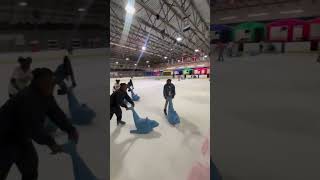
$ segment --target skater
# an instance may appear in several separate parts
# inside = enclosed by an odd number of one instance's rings
[[[132,81],[133,77],[131,77],[129,81],[127,87],[128,85],[128,90],[129,92],[134,89],[133,82]]]
[[[173,99],[176,93],[175,92],[175,88],[174,84],[171,83],[171,79],[168,79],[166,84],[164,85],[163,94],[166,101],[165,103],[164,110],[165,115],[167,115],[167,108],[169,100],[168,98],[172,98]]]
[[[117,79],[116,82],[113,87],[113,92],[117,91],[120,87],[120,80]]]
[[[76,129],[71,124],[64,113],[58,105],[53,95],[54,81],[53,72],[46,68],[38,68],[32,72],[33,74],[33,79],[30,85],[8,100],[0,109],[0,162],[0,179],[5,180],[12,165],[15,164],[18,168],[22,176],[22,180],[38,180],[38,156],[32,140],[41,145],[47,145],[51,150],[53,155],[62,152],[63,152],[63,147],[57,144],[54,138],[50,136],[44,128],[43,123],[47,115],[51,118],[60,129],[68,133],[69,139],[77,143],[78,139],[78,134]]]
[[[227,48],[227,52],[229,53],[227,53],[229,57],[232,57],[233,55],[233,45],[234,47],[233,42],[229,42]]]
[[[65,56],[63,62],[63,64],[59,65],[54,73],[55,77],[55,80],[56,84],[61,88],[57,90],[58,95],[63,95],[67,94],[68,89],[66,84],[64,81],[66,78],[68,81],[70,76],[71,78],[73,88],[76,87],[76,84],[72,67],[70,60],[68,56]]]
[[[259,52],[262,53],[263,53],[264,45],[262,40],[259,44]]]
[[[224,52],[224,48],[225,48],[223,43],[221,42],[219,42],[218,47],[218,61],[219,61],[223,62],[224,60],[224,55],[223,57]]]
[[[32,79],[32,74],[30,68],[32,61],[33,60],[29,57],[27,58],[19,57],[18,60],[18,62],[20,65],[14,69],[12,76],[10,80],[9,87],[9,96],[10,98],[17,94],[19,91],[23,89],[29,85]]]
[[[123,83],[121,83],[119,89],[111,94],[110,99],[110,121],[115,113],[117,117],[117,125],[122,124],[120,125],[124,125],[127,124],[123,121],[122,120],[122,112],[121,107],[123,107],[127,110],[128,110],[128,106],[124,103],[124,100],[128,101],[132,106],[133,107],[134,107],[134,103],[126,91],[127,89],[127,84]]]

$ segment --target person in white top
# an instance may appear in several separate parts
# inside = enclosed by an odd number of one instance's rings
[[[17,94],[20,91],[29,85],[33,77],[31,70],[31,66],[32,60],[29,56],[28,58],[19,57],[18,59],[19,65],[14,70],[11,77],[9,85],[9,96],[10,98]]]
[[[116,82],[113,87],[113,92],[117,91],[120,87],[120,80],[116,80]]]

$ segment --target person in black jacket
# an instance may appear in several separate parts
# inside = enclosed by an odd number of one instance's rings
[[[38,68],[33,71],[33,79],[30,85],[8,100],[0,109],[0,179],[5,180],[12,165],[15,163],[22,175],[22,180],[37,180],[38,176],[38,156],[32,140],[41,145],[47,145],[51,150],[53,154],[63,152],[62,146],[57,144],[54,138],[50,136],[44,127],[44,121],[47,116],[62,130],[68,133],[69,139],[78,142],[78,134],[76,129],[72,125],[64,113],[59,107],[53,95],[54,81],[53,73],[50,69],[44,68]]]
[[[171,79],[168,79],[166,84],[164,85],[163,94],[164,97],[166,101],[165,103],[164,112],[166,116],[167,114],[168,98],[172,98],[173,99],[176,93],[175,92],[175,86],[171,83]]]
[[[124,123],[126,122],[122,121],[122,111],[120,107],[123,107],[127,109],[125,110],[128,110],[128,106],[124,103],[125,98],[134,108],[134,103],[126,91],[127,89],[127,84],[123,83],[120,84],[120,89],[119,89],[111,94],[110,99],[110,121],[115,113],[117,117],[117,125],[121,124],[122,125],[126,124]]]
[[[76,87],[76,83],[72,67],[70,60],[68,56],[65,56],[63,62],[63,64],[59,65],[54,73],[55,77],[56,84],[61,88],[59,89],[58,90],[58,95],[64,95],[67,93],[68,89],[66,83],[63,81],[66,79],[68,80],[70,76],[71,78],[73,88],[74,87]]]
[[[129,81],[127,86],[128,88],[128,90],[129,92],[134,89],[133,83],[132,80],[133,77],[131,77]]]

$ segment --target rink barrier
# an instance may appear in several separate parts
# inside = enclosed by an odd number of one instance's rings
[[[35,62],[42,62],[51,61],[55,60],[62,61],[63,57],[68,54],[66,50],[47,50],[49,51],[31,52],[25,52],[5,53],[0,53],[0,64],[6,64],[17,63],[17,60],[19,56],[28,57],[28,56],[32,57],[34,63]],[[88,57],[107,57],[108,48],[98,48],[96,49],[76,49],[74,50],[72,55],[69,55],[71,59],[79,57],[83,58]]]
[[[144,76],[140,77],[133,77],[133,84],[135,80],[162,80],[171,79],[174,81],[178,81],[178,78],[176,77],[173,79],[172,76]],[[123,77],[121,78],[110,78],[110,82],[113,83],[118,79],[119,81],[120,79],[120,82],[128,83],[130,79],[130,77]],[[207,75],[200,75],[200,79],[207,79]],[[191,79],[192,75],[187,75],[187,79]],[[199,79],[197,78],[196,78],[194,79]]]

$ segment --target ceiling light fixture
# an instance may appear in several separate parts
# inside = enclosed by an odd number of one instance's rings
[[[285,11],[281,11],[280,14],[290,14],[301,13],[305,11],[301,9],[296,9],[298,10],[291,10]]]
[[[128,3],[125,8],[126,12],[129,14],[133,15],[135,12],[136,11],[133,5],[131,5]]]
[[[26,2],[19,2],[19,6],[27,6],[29,4]]]
[[[78,8],[79,13],[80,12],[83,12],[87,10],[84,8]]]
[[[248,17],[254,17],[265,16],[269,14],[270,13],[258,13],[256,14],[248,14]]]
[[[226,17],[220,18],[220,20],[229,20],[236,19],[238,17],[236,16],[230,16]]]

